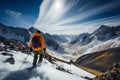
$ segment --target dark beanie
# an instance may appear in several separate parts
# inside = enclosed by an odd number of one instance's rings
[[[38,33],[41,33],[41,31],[39,30],[35,31]]]

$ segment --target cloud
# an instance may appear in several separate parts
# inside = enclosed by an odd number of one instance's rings
[[[119,1],[112,0],[108,2],[101,5],[96,6],[92,6],[96,4],[96,2],[90,2],[90,4],[84,5],[84,0],[75,0],[77,1],[71,0],[43,0],[43,1],[40,7],[40,11],[39,16],[34,25],[37,28],[43,31],[43,32],[55,34],[79,34],[83,32],[91,32],[98,28],[99,26],[103,24],[107,24],[112,25],[119,24],[120,19],[120,15],[116,15],[99,18],[88,20],[86,19],[88,19],[92,16],[101,15],[99,14],[107,13],[115,9],[120,7],[119,5]],[[78,22],[74,24],[73,24],[74,22]],[[86,20],[88,21],[85,21]]]
[[[86,32],[91,33],[99,27],[104,24],[105,25],[114,26],[119,25],[120,17],[120,15],[116,15],[118,16],[115,16],[104,18],[91,21],[82,23],[81,24],[77,24],[71,25],[73,24],[69,25],[64,25],[60,26],[56,25],[52,26],[54,25],[45,25],[44,27],[38,28],[40,29],[44,32],[48,33],[49,32],[51,34],[78,34]]]
[[[69,23],[68,24],[72,22],[83,20],[90,17],[91,16],[97,15],[98,14],[107,12],[113,9],[119,5],[119,3],[117,2],[113,2],[115,1],[108,3],[101,6],[96,7],[89,10],[85,11],[81,13],[79,13],[76,15],[70,17],[66,19],[59,22],[58,23],[57,25],[65,24]],[[117,5],[112,5],[115,4]]]
[[[11,24],[16,24],[16,26],[25,27],[31,26],[31,23],[26,20],[25,18],[29,16],[25,15],[24,15],[20,12],[15,11],[11,10],[5,10],[5,13],[10,17],[7,17],[7,21],[8,19]]]
[[[5,10],[5,13],[11,17],[16,18],[20,17],[22,14],[21,12],[18,12],[10,10]]]

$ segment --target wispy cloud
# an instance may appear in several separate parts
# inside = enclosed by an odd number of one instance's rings
[[[106,25],[113,26],[120,25],[119,20],[120,22],[120,15],[116,16],[114,16],[106,18],[104,18],[100,19],[87,22],[80,24],[69,25],[63,26],[65,25],[61,26],[55,26],[57,27],[47,26],[51,28],[48,29],[43,31],[49,32],[53,34],[78,34],[86,32],[91,33],[92,32],[102,25]],[[44,28],[45,29],[48,27]]]
[[[43,30],[43,32],[46,32],[56,34],[79,34],[83,32],[91,32],[101,25],[104,24],[119,24],[120,19],[120,15],[115,15],[106,17],[98,18],[91,20],[92,21],[87,20],[87,23],[85,20],[92,16],[100,15],[101,14],[111,12],[109,11],[113,10],[117,8],[120,8],[119,3],[120,1],[118,1],[112,0],[104,4],[97,6],[90,7],[95,4],[97,3],[91,2],[89,3],[91,4],[83,5],[81,4],[84,3],[84,0],[75,0],[77,1],[71,0],[43,0],[43,2],[41,6],[40,7],[40,11],[39,16],[37,20],[34,25],[37,28]],[[74,22],[80,22],[81,20],[81,23],[71,24]]]
[[[93,8],[89,10],[85,11],[81,13],[79,13],[76,15],[70,17],[57,23],[57,25],[59,25],[69,23],[76,21],[78,21],[83,20],[91,16],[96,15],[98,14],[107,12],[113,9],[118,6],[119,3],[117,2],[111,2],[109,3],[108,3],[104,5]],[[117,5],[112,5],[115,4]]]
[[[21,12],[13,11],[13,10],[5,10],[5,12],[9,17],[7,19],[9,19],[10,22],[11,22],[11,25],[13,23],[13,24],[16,24],[17,26],[20,26],[20,27],[26,27],[27,26],[28,27],[28,25],[30,25],[30,22],[26,21],[25,18],[24,19],[25,15],[22,14]],[[23,17],[24,16],[24,17]],[[10,18],[9,18],[10,17]]]
[[[5,10],[5,13],[10,16],[14,18],[17,18],[21,16],[23,14],[20,12],[18,12],[10,10]]]

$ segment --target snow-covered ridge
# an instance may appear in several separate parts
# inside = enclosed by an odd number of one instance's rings
[[[91,48],[90,52],[95,52],[109,49],[111,48],[120,47],[120,37],[117,37],[119,38],[109,40],[104,42],[102,42],[102,43],[97,45],[97,43],[95,47]]]
[[[119,42],[120,34],[120,26],[111,26],[113,27],[103,25],[101,26],[96,30],[92,33],[91,34],[89,33],[85,33],[81,34],[71,42],[69,43],[67,47],[71,50],[71,54],[76,56],[78,58],[79,56],[93,52],[95,52],[105,50],[110,48],[119,47],[120,47],[119,43],[120,41]]]
[[[23,28],[20,28],[9,26],[4,25],[0,23],[0,36],[6,37],[7,38],[14,39],[24,42],[28,42],[30,37],[30,35],[27,29]]]
[[[103,41],[111,39],[113,39],[120,36],[120,26],[116,26],[110,27],[111,26],[101,25],[103,26],[99,26],[101,27],[99,28],[91,34],[93,37],[96,36],[97,40]]]
[[[10,26],[7,26],[0,23],[0,36],[2,36],[6,38],[13,39],[27,43],[25,42],[29,42],[30,39],[32,34],[33,33],[38,30],[36,29],[33,27],[32,27],[28,29],[22,28],[18,28]],[[59,40],[55,38],[55,37],[49,34],[45,33],[42,32],[43,37],[44,36],[46,44],[47,44],[47,48],[49,48],[49,49],[61,54],[67,53],[64,51],[64,49],[60,44],[59,42],[61,41],[57,41]],[[56,38],[58,38],[63,39],[59,37],[59,36]],[[65,40],[64,38],[63,40]]]
[[[85,45],[93,41],[93,40],[106,41],[110,39],[112,39],[116,38],[120,36],[120,26],[116,26],[112,27],[103,25],[101,26],[96,30],[92,33],[91,34],[89,33],[85,33],[81,34],[74,40],[69,44],[73,44],[78,43],[81,45]]]

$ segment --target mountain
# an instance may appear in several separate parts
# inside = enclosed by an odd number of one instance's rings
[[[29,42],[30,39],[33,32],[34,33],[36,30],[37,32],[37,29],[33,27],[28,28],[30,29],[21,28],[10,26],[2,25],[4,24],[0,23],[0,36],[7,37],[5,38],[13,39],[24,42],[24,43]],[[56,39],[54,36],[53,36],[49,34],[41,32],[43,33],[40,33],[44,36],[46,44],[48,49],[56,52],[62,54],[67,53],[63,50],[65,49],[59,44],[61,43],[57,42],[59,40],[57,38],[61,39],[62,40],[64,39],[57,37]],[[65,39],[64,40],[65,42]]]
[[[99,51],[111,48],[118,47],[120,46],[119,40],[120,34],[120,30],[119,28],[120,26],[116,26],[112,27],[103,25],[101,26],[96,30],[92,33],[91,34],[89,33],[83,33],[77,36],[75,35],[53,35],[46,33],[42,33],[44,32],[40,33],[44,36],[45,40],[45,41],[47,45],[48,50],[54,52],[52,53],[56,52],[62,54],[71,54],[73,56],[74,54],[75,58],[73,59],[77,59],[80,55],[88,54],[87,53]],[[9,26],[6,26],[2,24],[0,24],[1,25],[0,28],[0,35],[4,37],[6,37],[11,39],[15,39],[23,42],[28,42],[31,36],[30,35],[36,31],[37,31],[37,29],[33,27],[28,28],[30,29],[21,28],[17,28]],[[68,57],[70,57],[69,55]],[[72,59],[71,57],[70,59]]]
[[[53,39],[60,43],[64,43],[68,42],[68,41],[64,35],[52,35]]]
[[[116,37],[120,36],[120,26],[116,26],[112,27],[104,25],[102,25],[102,26],[92,33],[91,36],[96,37],[98,39],[96,40],[104,41],[110,39],[116,38]]]
[[[120,47],[119,43],[120,33],[120,26],[111,26],[113,27],[103,25],[101,26],[96,30],[92,33],[91,34],[89,33],[85,33],[81,34],[71,42],[68,44],[70,49],[73,51],[72,54],[77,56],[81,54],[84,55],[82,54],[87,54],[87,53],[99,51],[107,49],[116,47]]]
[[[94,40],[105,41],[111,39],[113,39],[120,36],[120,26],[116,26],[112,27],[104,25],[101,26],[96,30],[92,33],[91,34],[87,33],[83,33],[79,35],[76,39],[71,42],[70,43],[70,44],[74,44],[79,42],[80,44],[81,46],[81,44],[84,45],[85,45],[93,41]]]
[[[84,45],[88,44],[91,40],[92,39],[88,38],[90,35],[89,33],[83,33],[81,34],[75,39],[68,44],[72,44],[79,43],[81,46]]]
[[[65,49],[59,44],[61,43],[59,43],[55,40],[54,39],[52,35],[51,37],[51,35],[47,33],[43,35],[45,39],[46,45],[47,43],[47,48],[48,48],[53,51],[57,51],[57,53],[63,54],[67,53],[63,50]]]
[[[28,42],[30,37],[30,35],[27,29],[23,28],[17,28],[17,27],[2,25],[4,24],[0,23],[0,36],[6,37],[11,39],[15,39],[23,42]]]
[[[37,31],[37,29],[33,27],[31,27],[27,30],[31,32],[29,33],[33,33]]]
[[[112,48],[105,50],[97,52],[87,54],[80,57],[76,60],[75,64],[79,66],[79,67],[92,73],[96,75],[100,75],[102,73],[106,71],[112,67],[114,63],[116,63],[120,62],[120,47],[115,47],[117,48]]]

